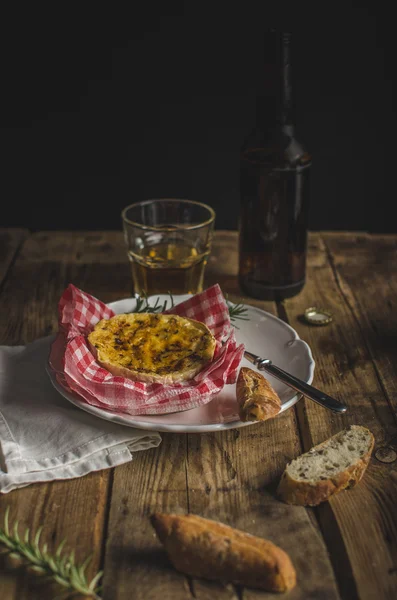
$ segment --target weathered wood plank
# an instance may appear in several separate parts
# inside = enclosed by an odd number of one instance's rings
[[[23,241],[28,235],[27,231],[19,229],[8,230],[0,229],[0,289],[14,260]],[[8,563],[5,557],[1,555],[0,560],[0,596],[6,598],[14,598],[18,597],[19,582],[11,568],[7,571]],[[1,510],[0,526],[3,527],[3,514]]]
[[[274,498],[274,488],[285,463],[302,450],[293,409],[271,422],[234,431],[202,435],[164,435],[160,448],[137,454],[132,462],[111,472],[106,470],[77,480],[34,485],[0,497],[0,521],[7,505],[11,505],[11,516],[34,529],[45,519],[45,534],[55,544],[65,537],[81,559],[94,548],[93,571],[101,565],[103,536],[107,533],[104,599],[141,598],[208,598],[252,600],[272,595],[188,579],[175,572],[168,563],[150,525],[149,514],[155,510],[191,512],[215,518],[255,534],[271,538],[290,553],[298,569],[299,587],[288,596],[294,599],[338,597],[323,541],[311,519],[314,511],[283,505]],[[311,346],[317,362],[315,383],[327,392],[348,402],[351,411],[344,417],[337,417],[306,400],[298,403],[296,413],[305,447],[323,440],[348,422],[364,423],[374,431],[378,446],[393,441],[397,431],[389,408],[395,401],[396,376],[393,372],[395,349],[390,328],[397,325],[394,314],[395,282],[395,238],[360,234],[311,234],[307,285],[302,294],[284,304],[290,323]],[[57,301],[69,281],[107,302],[131,295],[130,273],[121,233],[46,232],[32,235],[13,264],[12,252],[0,300],[0,327],[2,343],[23,343],[57,330]],[[395,598],[396,532],[395,495],[397,480],[394,464],[386,465],[374,459],[360,486],[315,509],[338,577],[343,599]],[[206,286],[217,281],[232,300],[240,299],[237,281],[237,235],[233,232],[217,232],[206,274]],[[44,598],[44,592],[32,591],[30,579],[20,574],[0,577],[1,595],[5,600]],[[327,304],[335,314],[335,321],[330,327],[312,329],[303,324],[300,317],[305,307],[315,303]],[[245,302],[272,310],[272,305],[244,298]],[[107,499],[113,494],[109,522]],[[375,279],[368,279],[371,268]]]
[[[8,270],[14,259],[20,247],[24,240],[28,235],[28,231],[24,229],[0,229],[0,286],[5,278]]]
[[[386,396],[397,417],[397,382],[395,365],[397,364],[397,323],[396,319],[397,303],[397,236],[387,235],[354,235],[342,237],[327,233],[322,235],[331,263],[338,288],[356,319],[369,353],[374,363],[377,375]],[[397,447],[397,440],[389,439],[383,440],[386,445],[392,443]]]
[[[186,451],[186,434],[162,434],[162,442],[159,447],[144,453],[137,454],[133,461],[116,469],[114,475],[105,559],[104,598],[114,600],[133,598],[137,600],[156,600],[160,597],[164,600],[177,600],[191,598],[187,581],[177,575],[158,545],[155,533],[150,523],[149,516],[156,511],[172,512],[176,507],[185,512],[187,508],[187,499],[185,465]]]
[[[191,512],[224,522],[254,534],[269,538],[289,552],[297,568],[299,584],[289,596],[294,600],[320,597],[324,599],[339,597],[325,546],[307,511],[303,508],[286,506],[275,499],[274,488],[289,456],[299,453],[301,449],[294,411],[289,410],[273,421],[236,430],[211,434],[181,436],[176,434],[164,435],[161,446],[151,452],[152,460],[141,454],[131,463],[115,472],[109,521],[109,533],[105,561],[105,597],[117,600],[128,599],[132,589],[137,599],[156,599],[161,588],[161,598],[185,598],[203,600],[211,598],[236,600],[242,596],[246,600],[274,596],[253,590],[237,590],[233,586],[199,580],[189,580],[168,566],[160,544],[154,537],[148,518],[155,510],[174,512]],[[237,240],[235,232],[220,232],[216,235],[207,275],[207,285],[218,282],[231,299],[242,300],[236,283],[237,257]],[[259,306],[274,313],[274,304],[255,302]],[[132,560],[142,555],[146,560]]]
[[[346,415],[337,416],[306,399],[297,404],[297,411],[303,439],[306,448],[327,438],[349,423],[364,424],[374,433],[377,447],[397,434],[395,421],[371,355],[361,322],[363,314],[373,312],[369,303],[357,314],[356,305],[348,301],[360,290],[360,298],[370,284],[365,265],[360,268],[361,276],[348,282],[352,287],[348,294],[345,277],[346,263],[355,253],[356,245],[351,246],[351,235],[343,236],[344,248],[348,243],[349,253],[343,253],[343,278],[345,283],[342,291],[338,264],[327,249],[321,235],[312,235],[307,283],[301,294],[284,303],[289,322],[311,346],[316,364],[314,384],[336,398],[342,399],[350,406]],[[397,513],[395,506],[397,479],[394,464],[382,464],[373,457],[364,480],[355,488],[338,495],[316,510],[344,597],[364,600],[372,598],[393,599],[397,593]],[[328,308],[334,313],[334,322],[326,327],[311,327],[302,323],[302,315],[306,307],[317,304]],[[352,258],[352,264],[362,264],[356,258]],[[367,236],[357,236],[357,246],[359,242]],[[391,326],[397,324],[394,315]],[[377,292],[384,293],[384,287]],[[341,556],[348,560],[340,561]]]
[[[301,451],[294,411],[289,409],[274,420],[236,430],[198,436],[189,435],[187,474],[189,494],[189,508],[191,512],[220,521],[247,532],[269,539],[288,552],[296,568],[298,581],[296,588],[287,595],[294,600],[312,598],[339,598],[333,574],[325,546],[305,509],[300,507],[292,507],[280,502],[275,495],[275,488],[286,463],[286,457]],[[196,580],[193,585],[197,598],[211,597],[212,585]],[[270,594],[246,588],[243,592],[243,600],[252,600],[262,598],[277,598],[278,594]]]
[[[0,337],[2,343],[13,344],[27,343],[39,337],[57,331],[57,304],[64,289],[70,282],[102,298],[106,301],[129,295],[129,275],[128,264],[121,262],[119,244],[113,241],[120,235],[106,234],[90,234],[39,233],[31,236],[22,247],[19,255],[9,271],[0,296]],[[101,565],[103,539],[107,516],[107,504],[111,483],[111,470],[105,470],[77,479],[46,484],[36,484],[0,496],[0,521],[2,521],[6,508],[10,506],[10,516],[35,531],[41,523],[45,525],[43,536],[52,547],[66,537],[68,549],[75,549],[77,559],[81,561],[89,554],[94,554],[87,574],[96,572]],[[1,598],[5,600],[32,600],[36,598],[54,597],[53,593],[46,596],[43,590],[35,592],[32,588],[32,581],[23,571],[0,578],[2,589]]]

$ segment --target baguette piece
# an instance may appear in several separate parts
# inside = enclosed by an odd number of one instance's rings
[[[216,346],[216,339],[204,323],[175,315],[144,313],[117,314],[109,319],[103,319],[96,324],[93,330],[88,336],[89,345],[98,363],[114,375],[128,378],[143,382],[169,384],[186,381],[193,378],[204,366],[212,360]]]
[[[241,421],[264,421],[276,416],[281,411],[281,400],[267,379],[261,374],[247,367],[242,367],[239,373],[236,386],[236,394],[239,407],[239,414]]]
[[[276,592],[282,592],[292,589],[296,583],[296,572],[288,554],[271,542],[236,529],[221,523],[191,514],[184,515],[156,513],[151,516],[151,522],[173,565],[180,572],[195,577],[234,583]]]
[[[333,495],[345,489],[353,487],[361,480],[368,465],[374,445],[374,435],[365,427],[352,425],[303,454],[288,464],[282,476],[278,486],[277,493],[280,499],[289,504],[309,506],[315,506],[327,500]]]

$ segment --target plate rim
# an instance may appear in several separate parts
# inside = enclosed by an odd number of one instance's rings
[[[154,424],[149,421],[134,421],[130,423],[124,421],[133,420],[135,416],[131,415],[115,413],[88,404],[78,399],[77,394],[70,393],[61,386],[56,379],[55,372],[47,361],[46,366],[46,370],[52,384],[57,391],[66,399],[77,407],[99,418],[128,427],[149,431],[165,432],[170,433],[207,433],[217,431],[240,428],[258,423],[258,421],[250,421],[244,422],[240,420],[226,422],[195,425],[161,424]],[[281,324],[291,335],[291,341],[299,341],[305,348],[308,358],[309,377],[305,382],[311,385],[314,375],[315,363],[311,349],[308,343],[302,340],[294,328],[290,325],[275,315],[258,307],[246,304],[244,306]],[[297,393],[283,404],[279,414],[290,408],[298,402],[301,398],[303,394]],[[107,303],[106,305],[113,310],[113,306],[122,302],[133,301],[137,299],[133,297],[127,297]],[[173,295],[174,299],[187,296],[185,293],[178,295]],[[162,296],[167,296],[164,294],[158,294],[147,298]],[[57,335],[51,336],[50,345]],[[149,418],[153,415],[141,415]]]

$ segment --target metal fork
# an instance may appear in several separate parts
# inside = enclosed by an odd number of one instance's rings
[[[271,360],[266,358],[262,358],[246,350],[243,355],[253,364],[260,370],[265,371],[287,384],[290,387],[301,393],[306,397],[312,400],[322,406],[336,413],[344,413],[348,410],[346,405],[338,401],[321,391],[290,374],[273,364]]]

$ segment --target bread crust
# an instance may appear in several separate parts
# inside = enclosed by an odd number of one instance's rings
[[[100,365],[114,375],[123,377],[146,383],[154,383],[169,384],[187,381],[191,379],[202,370],[205,365],[212,360],[216,345],[216,341],[210,330],[204,323],[174,315],[155,315],[143,313],[137,314],[123,314],[98,322],[94,329],[88,336],[88,341],[91,351]],[[155,372],[156,363],[151,370],[144,363],[140,369],[120,364],[127,355],[136,360],[135,355],[139,350],[125,333],[128,327],[134,328],[136,322],[142,322],[140,333],[141,337],[146,332],[144,343],[141,348],[146,358],[153,353],[156,359],[155,341],[159,345],[158,339],[150,328],[169,323],[176,324],[181,332],[189,324],[196,339],[192,344],[191,356],[187,351],[184,357],[182,367],[165,369],[159,373]],[[175,339],[175,330],[168,335],[162,331],[161,351],[157,351],[157,358],[161,359],[161,352],[168,350],[167,356],[171,360],[177,356],[179,350],[169,351],[167,347],[169,340]],[[119,343],[122,353],[122,360],[118,360],[116,348]],[[199,345],[204,341],[203,348]],[[115,340],[116,346],[112,347]]]
[[[190,576],[233,583],[275,592],[284,592],[293,588],[296,584],[296,572],[288,554],[270,541],[254,536],[221,523],[191,514],[184,515],[156,513],[151,516],[151,522],[173,565],[177,570]]]
[[[241,421],[264,421],[274,417],[281,411],[281,400],[267,379],[261,374],[247,367],[242,367],[239,373],[236,386],[236,394],[239,407],[239,414]]]
[[[280,480],[277,490],[278,497],[284,502],[288,504],[307,506],[315,506],[326,501],[332,496],[343,490],[354,487],[362,478],[368,465],[374,446],[374,437],[370,431],[366,428],[361,428],[366,430],[371,436],[371,444],[368,451],[352,465],[348,467],[343,471],[329,478],[312,483],[295,479],[289,475],[286,468]],[[313,448],[314,451],[320,450],[325,447],[332,438],[330,438]]]

